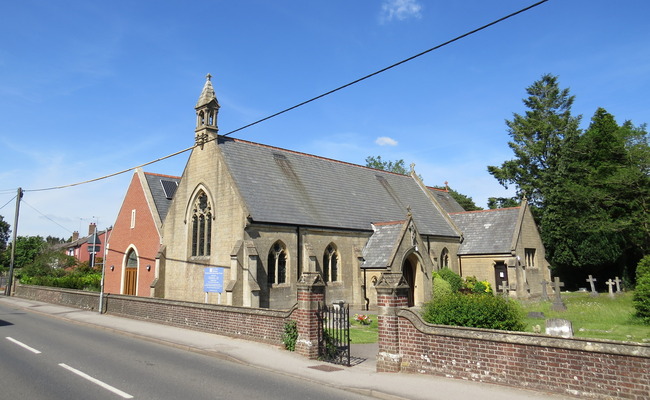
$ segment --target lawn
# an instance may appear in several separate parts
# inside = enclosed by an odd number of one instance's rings
[[[355,316],[353,315],[350,316],[350,335],[351,343],[353,344],[376,343],[378,339],[378,334],[377,315],[373,314],[366,314],[371,321],[370,325],[365,325],[355,320]]]
[[[573,293],[562,293],[563,301],[567,307],[567,311],[551,311],[552,301],[521,301],[525,316],[529,312],[543,312],[546,319],[553,318],[563,318],[571,321],[575,337],[635,342],[650,343],[650,326],[640,324],[633,319],[634,309],[632,303],[632,292],[627,292],[617,295],[613,300],[606,294],[602,293],[597,297],[591,297],[589,293],[577,292]],[[367,314],[372,321],[370,325],[364,325],[356,321],[351,314],[350,335],[352,344],[375,343],[378,339],[377,316],[373,314]],[[545,327],[545,319],[526,318],[526,332],[533,332],[535,326],[539,325],[543,334]]]
[[[522,307],[526,313],[535,311],[544,313],[546,319],[551,318],[559,318],[566,319],[572,322],[574,337],[650,343],[650,326],[639,324],[633,317],[634,311],[631,292],[627,292],[616,295],[612,300],[608,294],[602,293],[597,297],[593,297],[587,292],[576,292],[572,293],[562,293],[562,298],[567,308],[567,311],[551,311],[552,301],[521,301]],[[545,328],[544,319],[525,318],[527,326],[526,331],[532,332],[534,326],[539,325],[543,334]]]

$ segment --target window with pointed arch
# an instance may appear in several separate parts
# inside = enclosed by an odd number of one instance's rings
[[[287,279],[287,262],[288,258],[285,244],[277,240],[271,248],[268,255],[268,284],[279,284],[286,283]]]
[[[196,197],[192,208],[191,231],[191,256],[209,256],[211,253],[212,218],[211,205],[205,192],[201,191]]]
[[[449,268],[449,252],[447,248],[443,248],[440,258],[440,268]]]
[[[327,282],[335,282],[339,280],[339,255],[336,246],[332,243],[330,243],[325,250],[323,257],[322,270],[323,268],[323,279]]]

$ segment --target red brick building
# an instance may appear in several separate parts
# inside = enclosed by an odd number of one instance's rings
[[[88,262],[89,265],[98,265],[101,261],[100,259],[104,257],[104,249],[107,239],[107,233],[109,237],[111,233],[111,227],[104,231],[97,232],[96,225],[95,223],[90,223],[89,228],[88,235],[80,238],[78,231],[73,232],[72,241],[61,246],[65,250],[66,255],[71,256],[80,262]],[[95,259],[92,258],[92,251],[93,247],[95,251]]]
[[[160,229],[179,181],[178,177],[143,172],[139,167],[134,174],[125,196],[109,239],[106,263],[104,288],[106,293],[111,293],[141,296],[150,296],[152,285],[159,276],[160,271],[156,262],[156,256],[160,250],[161,238]]]

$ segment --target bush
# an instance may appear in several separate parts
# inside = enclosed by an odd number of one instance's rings
[[[441,278],[439,274],[434,272],[433,275],[433,297],[434,301],[446,296],[452,293],[451,286],[449,282]]]
[[[500,297],[470,294],[466,295],[454,293],[426,304],[423,314],[424,321],[434,324],[503,330],[510,331],[521,331],[525,329],[522,311],[516,302]]]
[[[650,325],[650,255],[643,258],[638,264],[636,272],[636,286],[633,299],[634,307],[636,311],[636,317],[646,324]]]
[[[464,288],[472,293],[479,294],[493,294],[492,289],[490,283],[487,281],[479,281],[475,276],[471,276],[465,278]]]
[[[462,277],[454,272],[448,268],[443,268],[437,272],[439,276],[450,284],[451,291],[455,293],[460,291],[463,287],[463,281]]]
[[[283,343],[286,349],[290,351],[295,351],[295,348],[298,336],[297,325],[296,321],[291,320],[284,324],[284,332],[282,338]]]

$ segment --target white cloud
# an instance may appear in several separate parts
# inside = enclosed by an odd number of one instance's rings
[[[387,137],[383,136],[376,139],[375,142],[377,145],[384,146],[388,145],[389,146],[395,146],[399,143],[397,141],[389,137]]]
[[[384,0],[381,11],[381,16],[380,18],[382,22],[389,22],[396,19],[401,21],[410,18],[420,18],[422,7],[417,0]]]

